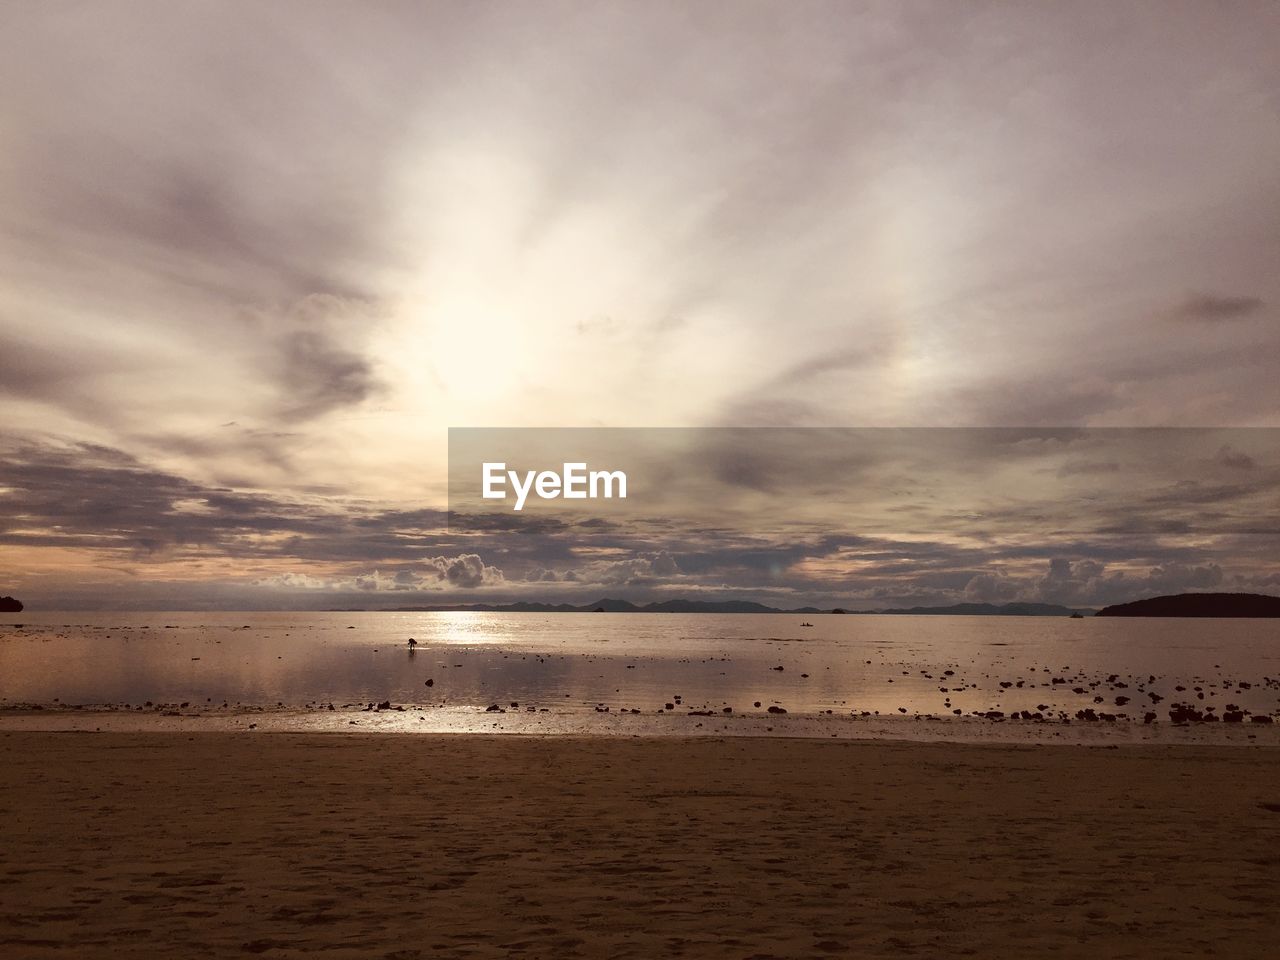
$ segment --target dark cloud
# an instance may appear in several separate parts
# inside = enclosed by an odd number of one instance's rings
[[[264,345],[254,362],[269,375],[267,381],[279,392],[274,414],[286,423],[312,419],[336,409],[357,406],[385,388],[364,350],[369,334],[379,319],[375,302],[314,293],[299,300],[282,311],[258,310],[243,319],[248,332]]]
[[[449,539],[443,536],[444,511],[394,511],[344,498],[294,498],[206,485],[150,466],[123,451],[87,444],[25,441],[7,444],[0,466],[0,543],[15,547],[51,546],[72,547],[125,560],[177,562],[195,557],[217,556],[250,560],[298,559],[311,562],[356,564],[391,560],[416,561],[435,554]],[[465,581],[465,570],[453,575]]]
[[[792,364],[755,390],[769,395],[780,389],[800,384],[807,384],[818,378],[831,374],[841,374],[861,369],[884,359],[885,347],[874,348],[866,344],[840,349],[827,349]]]
[[[74,21],[33,9],[9,19],[2,77],[9,92],[7,116],[23,130],[8,141],[7,155],[14,174],[43,184],[10,211],[26,245],[60,261],[87,283],[85,258],[104,257],[129,270],[140,268],[232,303],[253,299],[290,299],[319,292],[357,295],[363,288],[356,266],[374,256],[385,199],[375,188],[404,133],[392,105],[367,98],[308,48],[307,28],[284,37],[270,16],[191,17],[191,10],[152,4],[129,28],[131,56],[122,59],[111,50],[121,14],[83,9]],[[388,56],[364,68],[384,82],[408,82],[425,68],[418,58]],[[377,17],[363,26],[352,24],[348,39],[367,36]],[[395,36],[386,36],[386,54],[396,46]]]
[[[291,471],[293,467],[292,454],[296,445],[305,442],[304,434],[294,431],[244,426],[231,422],[200,434],[162,433],[141,433],[130,438],[135,444],[153,451],[162,451],[170,455],[178,453],[197,461],[209,461],[228,454],[234,459],[270,465],[284,471]],[[227,485],[237,485],[228,479]]]
[[[1189,295],[1175,310],[1175,314],[1179,319],[1210,322],[1232,321],[1254,316],[1262,310],[1265,304],[1261,298],[1252,296],[1202,294]]]
[[[129,554],[159,555],[182,549],[211,548],[231,554],[250,549],[245,538],[286,533],[334,533],[348,524],[343,516],[307,505],[264,495],[205,486],[179,476],[151,468],[122,451],[83,443],[62,444],[20,443],[9,447],[0,468],[0,541],[14,546],[55,545]]]
[[[1065,373],[1050,369],[1033,373],[1020,372],[996,382],[960,389],[953,404],[979,423],[1018,426],[1058,426],[1066,424],[1086,424],[1124,406],[1123,391],[1119,383],[1101,378],[1082,376],[1075,372]]]
[[[92,376],[95,371],[94,357],[81,355],[74,349],[57,351],[7,333],[0,337],[0,355],[3,359],[4,375],[0,380],[0,391],[11,397],[28,398],[44,398],[74,392],[78,381],[85,376]]]
[[[975,573],[965,584],[963,595],[965,602],[989,603],[1002,603],[1011,602],[1017,599],[1022,589],[1021,584],[1014,578],[998,573]]]
[[[318,331],[306,330],[292,333],[283,338],[281,345],[282,372],[280,380],[286,399],[281,415],[288,421],[310,418],[337,408],[359,404],[369,397],[379,384],[367,359]]]
[[[101,419],[104,415],[101,393],[104,384],[146,376],[149,367],[145,359],[126,356],[103,348],[91,338],[70,338],[56,343],[42,338],[39,320],[34,316],[26,316],[12,323],[13,332],[6,331],[0,319],[0,364],[4,365],[0,379],[0,395],[14,401],[37,402],[62,409],[86,420]]]
[[[1073,460],[1063,464],[1058,470],[1058,475],[1064,477],[1068,476],[1115,473],[1120,470],[1119,464],[1114,461]]]
[[[1224,445],[1219,450],[1215,457],[1217,463],[1234,470],[1255,470],[1258,465],[1254,459],[1246,453],[1235,449],[1229,445]]]

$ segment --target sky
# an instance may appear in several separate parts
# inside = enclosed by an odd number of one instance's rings
[[[917,518],[870,540],[830,494],[849,478],[837,471],[780,492],[820,515],[806,529],[760,523],[689,530],[638,522],[540,537],[445,528],[449,427],[1280,427],[1275,381],[1280,370],[1280,7],[1272,3],[631,2],[627,3],[50,2],[0,8],[0,587],[37,607],[247,608],[399,605],[493,599],[702,596],[875,605],[981,598],[1106,602],[1183,589],[1280,589],[1280,570],[1258,532],[1243,541],[1179,529],[1079,539],[1022,519],[1018,547],[957,545]],[[1246,501],[1274,490],[1274,443],[1218,445],[1182,483],[1182,515],[1195,518],[1224,469],[1250,474]]]

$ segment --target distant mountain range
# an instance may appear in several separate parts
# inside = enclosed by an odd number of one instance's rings
[[[483,612],[575,613],[582,612],[639,613],[780,613],[813,614],[833,612],[813,607],[781,609],[750,601],[705,601],[677,599],[641,604],[636,604],[626,600],[606,598],[594,603],[579,605],[565,603],[517,602],[502,604],[467,604],[436,606],[418,606],[393,608],[398,611]]]
[[[1265,618],[1280,617],[1280,597],[1245,593],[1190,593],[1150,598],[1106,607],[1098,612],[1097,616],[1142,617]]]
[[[933,615],[1002,616],[1092,616],[1095,610],[1087,608],[1070,608],[1062,605],[1030,602],[1013,602],[1000,605],[985,603],[964,603],[942,606],[920,606],[908,608],[894,608],[878,611],[866,611],[886,614]]]
[[[676,599],[640,604],[620,599],[606,598],[594,603],[576,605],[567,603],[519,602],[500,604],[481,603],[379,608],[388,612],[410,612],[627,613],[797,614],[902,615],[1089,617],[1280,618],[1280,597],[1246,593],[1190,593],[1149,598],[1105,607],[1098,611],[1088,608],[1072,608],[1056,604],[1017,602],[1003,604],[975,603],[868,610],[827,609],[814,607],[778,608],[755,602],[738,600],[711,601]],[[23,604],[12,597],[4,596],[0,598],[0,612],[22,612]],[[343,608],[341,612],[365,611],[369,608]]]
[[[1002,604],[972,603],[873,610],[827,609],[814,607],[780,608],[750,601],[735,600],[713,601],[675,599],[638,604],[626,600],[609,598],[586,604],[519,602],[503,604],[469,604],[394,608],[398,611],[572,613],[589,612],[630,613],[702,613],[791,614],[806,615],[829,614],[870,615],[1083,617],[1095,616],[1196,617],[1224,617],[1237,618],[1280,617],[1280,597],[1240,593],[1193,593],[1151,598],[1107,607],[1099,611],[1047,603],[1015,602]]]
[[[847,610],[842,608],[826,609],[809,606],[794,608],[778,608],[750,601],[733,600],[711,601],[676,599],[640,604],[625,600],[606,598],[597,602],[580,605],[565,603],[518,602],[502,604],[466,604],[400,607],[392,609],[401,612],[468,612],[574,613],[597,612],[620,613],[676,613],[821,614],[840,614],[863,615],[872,614],[1006,616],[1048,616],[1093,615],[1092,609],[1075,609],[1053,604],[1033,603],[1011,603],[1000,605],[980,603],[963,603],[946,606],[899,608],[883,610]]]

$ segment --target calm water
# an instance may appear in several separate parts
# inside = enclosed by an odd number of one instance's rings
[[[1031,710],[1054,716],[1090,707],[1138,719],[1149,709],[1165,720],[1170,703],[1182,701],[1223,711],[1229,703],[1268,715],[1280,709],[1280,621],[866,616],[824,616],[770,615],[386,613],[47,613],[19,615],[23,626],[0,626],[0,708],[26,704],[132,704],[247,705],[353,709],[384,700],[417,708],[511,706],[555,713],[603,709],[652,714],[671,703],[680,714],[695,710],[759,714],[773,704],[793,713],[953,716],[955,712]]]

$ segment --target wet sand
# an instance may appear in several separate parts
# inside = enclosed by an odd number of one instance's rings
[[[1280,750],[1273,747],[963,745],[805,740],[250,733],[0,733],[0,957],[494,957],[1135,957],[1274,956],[1274,932],[1280,925]]]
[[[725,713],[685,707],[650,714],[558,708],[529,711],[521,709],[386,703],[359,708],[217,707],[157,703],[138,709],[46,707],[0,709],[0,732],[218,733],[241,732],[271,733],[494,734],[525,736],[706,738],[803,738],[964,743],[1120,745],[1125,744],[1280,747],[1280,724],[1248,722],[1170,722],[1025,720],[1018,717],[843,716],[832,713]]]

